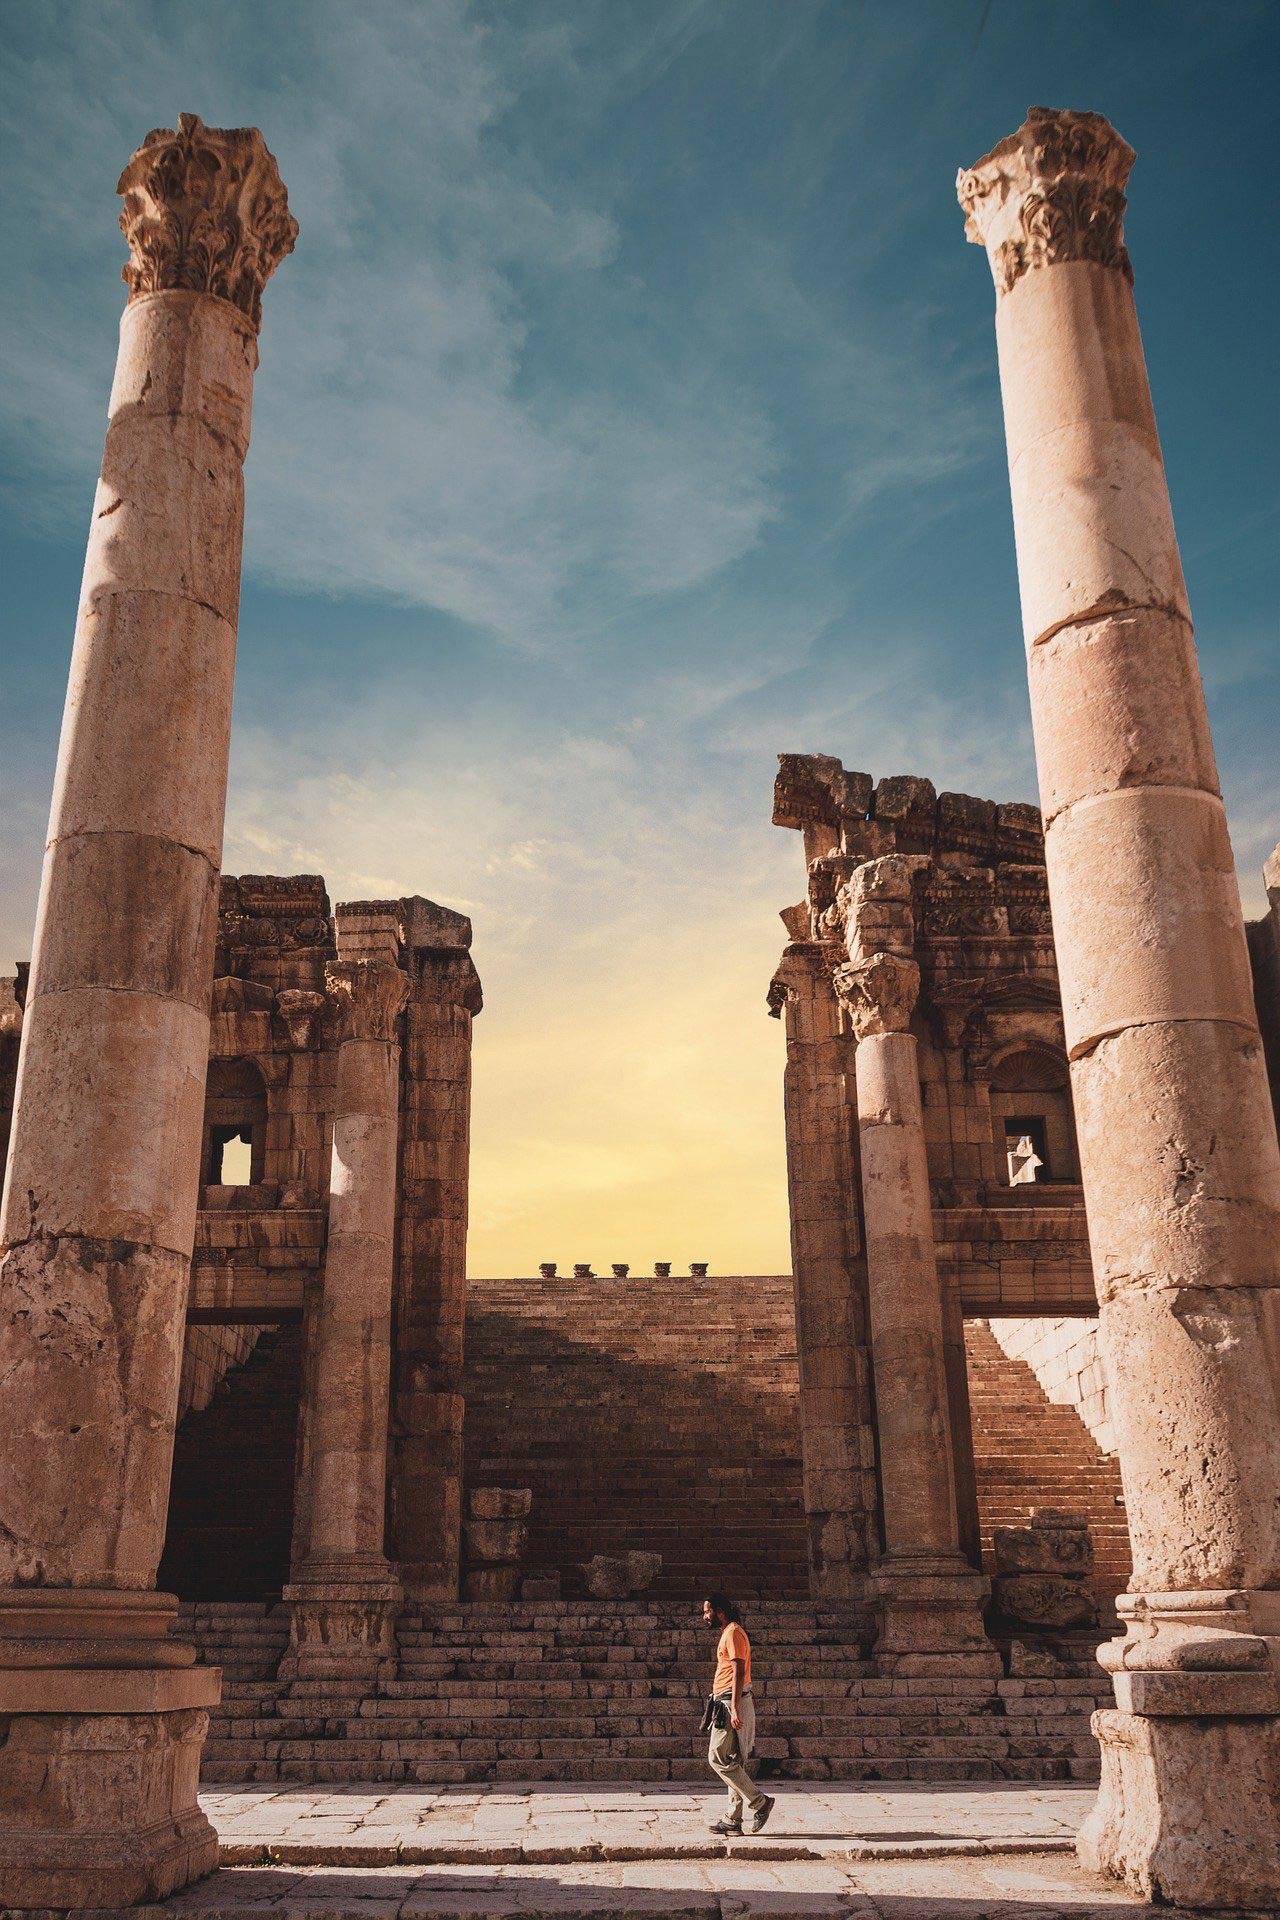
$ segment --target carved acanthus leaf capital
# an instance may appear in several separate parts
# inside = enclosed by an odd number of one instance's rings
[[[398,1021],[409,993],[409,978],[400,968],[379,961],[360,960],[333,964],[326,969],[326,983],[332,1008],[337,1020],[339,1041],[360,1040],[395,1041],[398,1037]]]
[[[255,330],[260,326],[262,289],[281,260],[293,249],[298,231],[274,160],[257,129],[208,129],[197,115],[182,114],[177,129],[153,129],[126,167],[116,189],[125,199],[120,221],[132,258],[121,271],[132,298],[165,289],[207,293],[231,302],[247,315]]]
[[[1124,188],[1135,153],[1102,115],[1032,107],[1023,126],[970,169],[957,175],[957,195],[966,216],[966,237],[987,249],[998,293],[1004,295],[1029,270],[1079,260],[1115,270],[1132,282],[1132,268],[1123,242]]]
[[[849,962],[836,969],[834,979],[836,990],[858,1041],[874,1036],[908,1031],[920,988],[920,971],[916,962],[888,953],[878,953],[859,963]]]

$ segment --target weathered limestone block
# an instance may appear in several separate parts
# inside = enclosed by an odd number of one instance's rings
[[[556,1572],[525,1576],[520,1583],[520,1597],[525,1601],[555,1602],[560,1600],[562,1584],[560,1573]]]
[[[529,1531],[523,1521],[515,1519],[473,1519],[467,1522],[464,1531],[467,1553],[471,1560],[481,1562],[505,1562],[519,1560],[527,1550]]]
[[[637,1595],[648,1591],[661,1574],[664,1557],[658,1553],[632,1550],[625,1555],[630,1594]]]
[[[496,1566],[468,1568],[464,1576],[464,1594],[467,1599],[490,1601],[508,1601],[514,1598],[520,1585],[520,1574],[518,1566]]]
[[[1091,1573],[1094,1557],[1092,1540],[1085,1522],[1075,1526],[1047,1523],[1042,1513],[1026,1528],[995,1528],[993,1543],[997,1572],[1001,1574],[1046,1573],[1082,1577]]]
[[[1099,1608],[1090,1587],[1084,1580],[1047,1571],[1027,1571],[1013,1574],[997,1574],[993,1583],[993,1601],[998,1612],[1025,1625],[1049,1629],[1062,1629],[1096,1624]]]
[[[528,1518],[532,1507],[533,1496],[531,1488],[476,1487],[471,1490],[469,1502],[472,1521],[524,1520]]]

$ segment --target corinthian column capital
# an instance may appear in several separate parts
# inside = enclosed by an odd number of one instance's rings
[[[391,1042],[398,1038],[397,1021],[408,997],[409,979],[401,969],[383,962],[360,960],[333,964],[326,969],[326,985],[338,1022],[339,1040],[372,1040]]]
[[[1087,262],[1117,271],[1132,282],[1132,268],[1123,241],[1124,189],[1135,153],[1102,115],[1032,107],[1023,126],[957,178],[957,195],[966,216],[966,236],[987,250],[998,294],[1006,295],[1027,270],[1071,262]]]
[[[122,173],[117,190],[125,199],[120,221],[132,258],[121,271],[132,298],[164,289],[209,293],[239,307],[257,330],[260,325],[262,288],[280,262],[293,249],[298,231],[275,162],[258,129],[208,129],[197,115],[181,114],[178,129],[156,129],[149,133]]]
[[[907,1032],[920,989],[920,969],[914,961],[887,953],[878,953],[861,962],[850,962],[838,967],[833,977],[836,990],[858,1041],[885,1034]]]

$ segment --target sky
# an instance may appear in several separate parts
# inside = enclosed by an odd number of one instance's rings
[[[987,263],[964,239],[954,176],[1020,123],[1030,103],[1103,111],[1135,147],[1127,240],[1246,910],[1263,911],[1260,865],[1280,829],[1274,194],[1280,11],[1273,0],[881,0],[313,0],[7,1],[0,9],[4,389],[0,401],[4,655],[0,686],[0,972],[28,953],[83,554],[123,300],[115,179],[146,132],[192,110],[214,125],[258,124],[279,161],[301,237],[267,290],[247,487],[246,561],[224,867],[231,872],[321,872],[335,900],[423,893],[471,915],[487,1006],[476,1024],[470,1267],[476,1275],[530,1273],[539,1261],[707,1261],[722,1274],[788,1271],[780,1029],[764,999],[785,936],[776,914],[805,890],[799,837],[769,824],[776,753],[820,750],[877,776],[908,771],[996,800],[1036,798]]]

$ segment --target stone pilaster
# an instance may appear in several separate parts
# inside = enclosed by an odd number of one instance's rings
[[[456,1599],[460,1590],[464,1405],[462,1385],[470,1133],[472,1023],[482,1004],[480,981],[470,954],[471,928],[467,918],[421,898],[402,902],[404,941],[414,974],[406,1018],[405,1066],[401,1089],[402,1138],[392,1476],[392,1525],[405,1590],[416,1600]]]
[[[1119,1602],[1128,1632],[1099,1655],[1115,1677],[1117,1708],[1094,1719],[1103,1752],[1102,1791],[1080,1838],[1081,1858],[1142,1894],[1189,1907],[1266,1906],[1280,1884],[1280,1502],[1280,1160],[1252,998],[1245,935],[1121,228],[1132,151],[1100,115],[1033,110],[1026,124],[958,180],[968,236],[987,248],[997,286],[996,326],[1047,863],[1100,1324],[1134,1551],[1132,1591]]]
[[[307,1536],[304,1557],[284,1595],[291,1607],[291,1640],[281,1668],[283,1678],[373,1677],[396,1657],[395,1624],[403,1594],[384,1552],[391,1331],[399,1129],[400,1015],[409,990],[408,976],[395,965],[365,958],[331,966],[326,979],[339,1030],[326,1260],[308,1379],[312,1402],[307,1411]]]
[[[214,1865],[217,1842],[195,1799],[199,1752],[218,1681],[165,1633],[176,1602],[152,1591],[163,1542],[197,1191],[243,534],[242,465],[247,451],[262,288],[297,234],[274,162],[257,130],[217,131],[184,114],[177,131],[152,132],[121,176],[128,287],[100,481],[94,501],[42,882],[0,1234],[0,1487],[0,1716],[0,1879],[9,1906],[113,1906],[171,1891]]]
[[[770,1008],[785,1019],[787,1044],[784,1099],[797,1344],[804,1497],[809,1540],[810,1588],[816,1598],[864,1598],[875,1529],[874,1439],[869,1404],[866,1267],[856,1214],[856,1118],[851,1101],[852,1040],[845,1031],[821,942],[797,942],[787,946],[770,991]]]
[[[914,959],[913,876],[926,860],[892,854],[856,868],[844,892],[849,960],[835,976],[857,1043],[855,1067],[885,1550],[872,1585],[883,1616],[875,1654],[883,1669],[900,1674],[999,1672],[999,1657],[986,1638],[981,1615],[989,1584],[960,1552],[945,1348],[943,1305],[934,1244],[916,1040],[908,1029],[919,991],[919,969]]]

